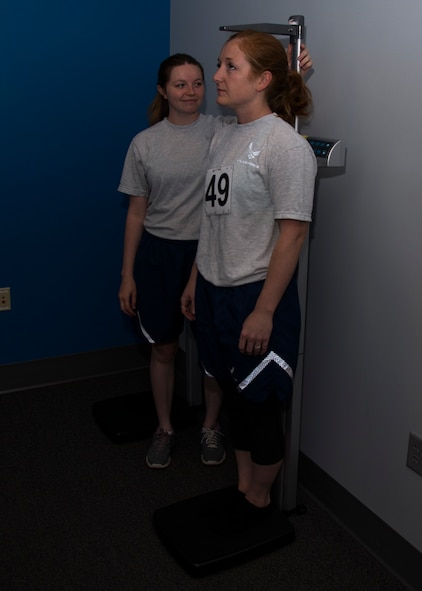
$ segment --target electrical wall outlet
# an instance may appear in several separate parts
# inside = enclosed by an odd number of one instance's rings
[[[4,288],[0,288],[0,311],[6,311],[11,310],[11,302],[10,289],[11,288],[8,287]]]
[[[422,476],[422,438],[413,433],[409,433],[409,442],[407,460],[407,466]]]

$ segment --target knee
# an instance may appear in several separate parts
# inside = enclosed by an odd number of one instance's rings
[[[162,364],[172,364],[175,359],[177,351],[177,343],[170,343],[172,344],[160,345],[154,345],[152,348],[152,361]]]

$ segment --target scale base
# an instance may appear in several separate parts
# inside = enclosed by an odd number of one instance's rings
[[[206,508],[216,506],[224,502],[224,498],[232,493],[234,487],[229,487],[178,502],[172,505],[156,510],[153,516],[153,522],[157,532],[166,547],[189,573],[194,576],[202,576],[258,557],[290,543],[295,539],[295,531],[285,515],[281,511],[277,511],[271,520],[260,523],[249,529],[239,534],[216,534],[209,530],[208,526],[212,517],[206,515]]]
[[[151,438],[158,424],[152,392],[147,391],[130,394],[95,402],[92,407],[93,416],[102,431],[115,443],[127,443]],[[196,410],[192,407],[188,407],[185,401],[179,396],[174,395],[172,410],[172,421],[176,429],[180,430],[196,424]]]

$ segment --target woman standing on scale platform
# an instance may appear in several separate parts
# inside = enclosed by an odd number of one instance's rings
[[[234,109],[238,122],[217,132],[212,141],[206,178],[197,259],[197,276],[194,269],[181,301],[188,319],[196,318],[199,354],[206,373],[217,379],[223,392],[238,469],[238,490],[226,508],[218,512],[210,527],[218,533],[235,533],[269,517],[272,511],[271,490],[281,467],[284,455],[283,410],[291,395],[300,334],[300,313],[296,277],[298,260],[311,220],[315,177],[317,169],[315,156],[309,144],[293,127],[295,117],[307,115],[311,102],[311,95],[297,72],[289,70],[285,52],[279,41],[270,34],[246,31],[232,36],[222,48],[214,81],[217,85],[217,104]]]

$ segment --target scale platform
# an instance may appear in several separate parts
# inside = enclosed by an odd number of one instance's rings
[[[180,564],[193,576],[203,576],[244,562],[280,548],[292,542],[295,538],[295,531],[283,511],[275,511],[272,518],[264,521],[239,534],[218,534],[211,531],[208,526],[213,517],[208,515],[206,509],[223,503],[225,498],[233,493],[233,486],[206,493],[154,511],[153,522],[156,530],[163,543]]]
[[[151,438],[157,426],[157,418],[152,391],[143,391],[95,402],[92,407],[93,416],[102,431],[115,443],[126,443]],[[172,421],[176,429],[180,430],[196,424],[196,413],[194,408],[187,405],[186,401],[179,396],[175,395],[173,400],[172,411]]]

